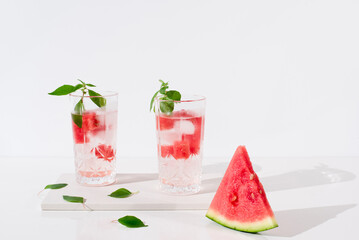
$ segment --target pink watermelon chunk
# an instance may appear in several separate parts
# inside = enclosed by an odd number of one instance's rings
[[[99,116],[95,113],[97,112],[86,111],[88,112],[83,113],[82,120],[82,126],[83,130],[85,133],[90,132],[95,135],[96,133],[100,131],[104,131],[106,128],[105,124],[104,126],[104,120],[102,123],[99,119]]]
[[[176,141],[174,144],[173,149],[173,153],[172,155],[176,160],[181,159],[188,159],[190,155],[190,149],[189,142],[185,140],[181,141]]]
[[[172,145],[163,145],[159,147],[161,148],[160,149],[161,157],[164,158],[168,157],[173,154],[174,150]]]
[[[81,144],[89,142],[89,140],[86,135],[83,131],[83,129],[78,127],[72,120],[73,135],[74,141],[77,144]]]
[[[75,143],[78,144],[88,143],[89,139],[88,134],[91,132],[92,135],[96,135],[98,132],[103,131],[107,128],[106,127],[103,120],[103,122],[102,122],[97,118],[99,118],[96,114],[95,112],[87,111],[88,112],[84,112],[82,115],[76,114],[71,114],[82,118],[82,124],[81,128],[76,125],[74,121],[72,121],[73,135]]]
[[[206,215],[210,219],[226,227],[245,232],[258,232],[274,228],[278,226],[262,185],[253,169],[251,162],[246,149],[244,146],[239,146],[236,151],[229,165],[218,189],[213,199]]]
[[[169,116],[165,114],[160,114],[162,115],[156,116],[156,129],[163,130],[173,129],[175,121],[179,120],[177,119],[176,119],[171,116]]]

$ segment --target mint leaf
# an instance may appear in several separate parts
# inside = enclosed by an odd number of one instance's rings
[[[83,114],[81,113],[85,110],[83,102],[83,98],[82,97],[76,105],[75,104],[74,110],[76,114]]]
[[[155,97],[158,95],[159,91],[157,91],[152,98],[150,104],[150,112],[152,110]]]
[[[138,218],[134,216],[130,216],[128,215],[126,216],[118,219],[118,221],[119,223],[129,228],[133,228],[148,227],[148,225],[146,225]]]
[[[74,203],[84,203],[85,201],[86,200],[82,197],[73,196],[63,195],[63,199],[66,201]]]
[[[88,89],[88,92],[90,96],[94,96],[90,98],[97,106],[101,108],[102,107],[106,105],[106,99],[102,97],[99,96],[103,96],[98,93],[92,90]]]
[[[82,115],[76,114],[71,114],[72,120],[79,128],[82,128]]]
[[[69,184],[64,183],[60,183],[58,184],[52,184],[45,186],[44,190],[45,189],[60,189],[67,186]]]
[[[82,114],[85,110],[83,102],[83,98],[82,97],[76,105],[75,104],[74,111],[76,113],[72,114],[71,114],[73,122],[80,128],[82,128]]]
[[[174,109],[174,102],[170,99],[167,97],[162,97],[161,100],[165,100],[166,101],[161,101],[160,104],[160,108],[161,112],[168,114],[171,113]]]
[[[178,91],[174,90],[171,90],[166,92],[166,96],[170,99],[176,101],[180,101],[181,99],[181,95]]]
[[[127,189],[125,188],[121,188],[113,192],[109,195],[108,196],[116,198],[126,198],[135,193],[133,193]]]
[[[77,88],[71,85],[63,85],[52,92],[47,94],[52,95],[58,96],[67,95],[77,90],[78,90],[78,88],[76,89]]]
[[[74,92],[83,87],[83,85],[82,84],[78,84],[74,87],[75,91]]]
[[[93,87],[97,87],[95,85],[91,84],[86,84],[86,86]]]
[[[167,86],[165,87],[161,87],[159,91],[161,94],[165,95],[166,93],[166,89],[169,87]]]
[[[81,82],[83,86],[87,86],[86,85],[82,80],[78,79],[77,80]]]
[[[161,94],[165,95],[166,93],[166,89],[170,88],[168,86],[168,82],[166,82],[166,83],[161,80],[159,80],[161,83],[161,87],[159,91]]]
[[[174,103],[172,102],[160,102],[160,108],[161,112],[168,114],[170,114],[174,109]]]

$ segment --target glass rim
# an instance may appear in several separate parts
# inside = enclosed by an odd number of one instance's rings
[[[186,102],[196,102],[205,101],[206,99],[206,97],[204,96],[195,94],[189,95],[184,94],[183,96],[184,96],[190,99],[188,99],[176,101],[174,100],[169,100],[159,99],[164,96],[162,95],[156,96],[155,99],[156,101],[161,102],[175,102],[179,103]]]
[[[89,96],[87,95],[83,96],[82,92],[79,92],[77,91],[69,94],[70,97],[76,97],[93,98],[97,98],[102,97],[106,98],[109,97],[118,96],[118,92],[112,91],[102,91],[100,90],[101,93],[104,93],[100,95],[102,96]]]

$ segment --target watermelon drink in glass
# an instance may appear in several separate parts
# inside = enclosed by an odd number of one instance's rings
[[[81,92],[70,93],[72,125],[74,145],[75,165],[76,179],[79,184],[90,186],[102,186],[114,183],[116,179],[116,149],[117,127],[117,100],[118,94],[115,92],[101,92],[102,96],[90,90],[88,97]]]
[[[159,174],[160,190],[166,193],[183,195],[196,193],[200,191],[202,167],[203,140],[204,132],[205,106],[205,97],[196,95],[188,96],[183,95],[180,101],[174,101],[162,96],[157,96],[154,103],[156,119],[156,127],[158,146]],[[169,106],[171,111],[167,111]]]

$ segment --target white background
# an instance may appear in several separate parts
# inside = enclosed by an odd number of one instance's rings
[[[68,97],[54,97],[46,94],[63,84],[76,84],[77,78],[97,85],[104,89],[119,91],[118,157],[156,157],[155,126],[153,113],[149,113],[149,103],[152,95],[159,87],[158,79],[169,81],[171,87],[182,92],[202,94],[208,98],[207,105],[204,154],[209,157],[232,155],[237,145],[245,144],[252,156],[359,156],[359,1],[330,1],[326,0],[296,1],[136,1],[0,1],[0,79],[1,83],[0,156],[73,156],[69,101]]]

